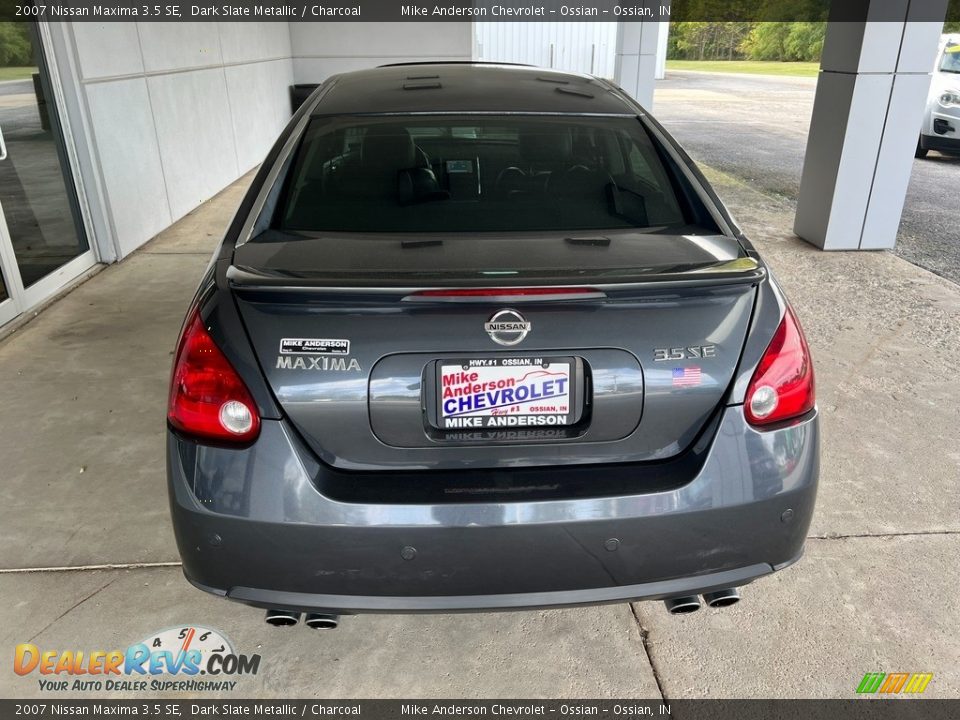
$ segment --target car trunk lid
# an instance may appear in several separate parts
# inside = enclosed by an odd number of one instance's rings
[[[323,461],[344,469],[373,470],[480,468],[665,460],[688,448],[721,403],[740,358],[762,269],[733,239],[710,235],[620,231],[601,235],[406,237],[273,234],[238,247],[228,277],[264,375],[291,423]],[[451,423],[443,407],[444,392],[485,403],[479,423],[474,405],[459,406],[461,420]],[[531,383],[539,403],[516,406],[499,392]],[[513,270],[510,258],[523,254],[525,271]],[[549,424],[517,418],[555,417]]]

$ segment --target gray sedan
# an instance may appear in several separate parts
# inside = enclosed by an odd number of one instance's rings
[[[819,432],[811,357],[799,323],[770,272],[687,155],[653,118],[618,88],[598,78],[517,66],[450,63],[396,65],[331,77],[304,102],[266,159],[199,286],[177,345],[168,408],[167,461],[172,516],[185,576],[202,590],[265,609],[271,624],[335,627],[340,613],[505,610],[659,598],[675,613],[735,603],[739,588],[798,560],[814,508],[819,466]]]

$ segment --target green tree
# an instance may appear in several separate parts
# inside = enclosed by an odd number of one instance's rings
[[[759,0],[752,17],[758,20],[766,22],[815,22],[826,21],[832,3],[842,3],[849,2],[849,0]]]
[[[740,46],[740,50],[751,60],[801,61],[817,61],[821,59],[826,30],[826,22],[763,22],[754,24],[749,34]]]
[[[851,0],[674,0],[671,4],[671,17],[678,22],[706,21],[710,22],[729,21],[796,21],[813,22],[826,20],[832,2],[845,3]],[[959,6],[960,0],[950,0]]]
[[[672,24],[670,35],[670,45],[673,52],[669,57],[692,59],[703,59],[707,37],[707,29],[710,23],[702,22],[678,22]]]
[[[790,33],[790,23],[780,22],[764,22],[755,24],[747,37],[741,45],[741,49],[751,60],[772,60],[787,61],[787,43]]]
[[[751,24],[743,22],[678,22],[672,24],[668,57],[675,59],[722,60],[738,59],[742,56],[739,48],[750,30]]]
[[[27,24],[19,22],[0,22],[0,66],[29,66],[33,64],[32,49]]]
[[[821,61],[826,31],[826,23],[818,22],[797,22],[792,24],[786,41],[786,48],[788,59],[798,61]]]
[[[950,0],[947,13],[946,22],[943,33],[953,33],[960,32],[960,0]]]

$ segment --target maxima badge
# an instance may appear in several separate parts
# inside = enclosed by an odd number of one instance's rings
[[[528,322],[519,312],[511,309],[503,309],[494,314],[483,326],[493,341],[504,346],[513,346],[521,343],[532,329],[532,323]]]

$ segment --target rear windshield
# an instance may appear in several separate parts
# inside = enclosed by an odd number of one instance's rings
[[[946,72],[960,74],[960,42],[952,42],[947,45],[940,67],[941,71]]]
[[[671,227],[687,226],[692,220],[676,181],[643,125],[637,118],[516,116],[420,116],[312,118],[290,166],[269,225],[280,231],[405,232],[496,232]]]

